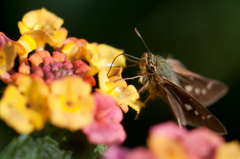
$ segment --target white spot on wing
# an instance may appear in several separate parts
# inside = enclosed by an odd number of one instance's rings
[[[207,91],[206,89],[202,89],[201,92],[203,95],[206,95]]]
[[[211,89],[213,84],[213,81],[210,81],[207,85],[207,89]]]
[[[199,115],[199,112],[195,110],[194,112],[196,116]]]
[[[201,116],[202,120],[206,119],[205,118],[205,116]]]
[[[187,85],[186,84],[185,89],[187,92],[191,92],[193,90],[193,86],[189,85]]]
[[[185,108],[188,110],[189,110],[193,109],[191,105],[187,104],[184,104]]]
[[[199,95],[198,94],[200,93],[200,89],[199,88],[195,88],[194,92],[195,90],[195,94]]]
[[[207,119],[211,118],[213,116],[211,115],[207,115]]]

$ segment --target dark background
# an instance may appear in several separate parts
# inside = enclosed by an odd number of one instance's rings
[[[124,49],[126,53],[139,57],[147,50],[134,32],[134,28],[137,27],[151,51],[156,54],[160,54],[164,56],[171,55],[184,63],[187,68],[199,74],[225,82],[229,87],[230,91],[226,96],[209,108],[210,111],[220,119],[227,129],[229,134],[224,137],[228,141],[240,138],[240,127],[239,116],[240,106],[239,102],[240,76],[240,1],[236,0],[224,1],[226,0],[192,0],[186,1],[178,0],[138,1],[134,0],[130,1],[125,0],[121,1],[117,0],[67,0],[69,1],[58,0],[46,1],[48,0],[34,1],[32,0],[18,1],[5,0],[1,2],[0,16],[0,31],[4,32],[10,39],[17,40],[20,36],[17,26],[17,22],[21,20],[23,15],[31,10],[39,9],[43,7],[64,19],[64,26],[69,32],[68,37],[73,36],[79,38],[83,38],[90,42],[106,43],[118,48]],[[173,120],[173,117],[168,106],[159,99],[148,102],[146,108],[143,109],[137,121],[134,121],[135,112],[131,110],[125,117],[123,123],[128,134],[128,138],[124,145],[131,146],[135,146],[140,144],[144,144],[148,129],[151,125],[165,121]],[[15,132],[6,126],[4,122],[0,121],[0,150],[11,140],[12,136],[16,136]],[[138,68],[127,68],[123,76],[130,77],[135,75]],[[128,81],[140,88],[136,80]],[[144,100],[146,96],[144,94],[141,99]]]

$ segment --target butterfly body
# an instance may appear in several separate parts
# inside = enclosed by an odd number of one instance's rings
[[[210,112],[204,107],[209,105],[215,102],[227,92],[227,87],[223,83],[213,80],[204,77],[189,71],[178,61],[173,59],[165,59],[158,55],[155,55],[149,52],[143,54],[139,62],[140,72],[140,76],[139,82],[143,84],[143,87],[138,91],[141,92],[148,89],[150,96],[148,97],[159,96],[169,105],[174,116],[180,126],[190,125],[193,126],[204,126],[217,132],[221,134],[226,134],[227,132],[225,128],[217,118]]]
[[[180,84],[176,75],[172,70],[170,66],[166,61],[165,59],[158,55],[157,55],[146,53],[145,52],[141,58],[142,59],[139,63],[140,69],[140,74],[142,75],[146,75],[141,79],[141,83],[145,84],[148,80],[153,81],[148,83],[151,84],[155,85],[159,83],[161,79],[161,78],[165,78],[174,83],[178,85]]]

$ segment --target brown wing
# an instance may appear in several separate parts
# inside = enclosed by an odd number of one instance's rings
[[[192,126],[198,127],[199,126],[204,126],[218,133],[222,134],[226,134],[227,132],[225,128],[222,124],[216,117],[197,101],[190,95],[181,88],[166,79],[163,79],[161,85],[159,85],[161,92],[163,95],[163,97],[170,107],[176,119],[180,126],[183,126],[188,124]]]
[[[192,96],[199,102],[204,106],[208,106],[212,104],[218,100],[227,93],[228,89],[226,85],[221,82],[204,77],[190,71],[184,68],[184,66],[178,60],[170,59],[166,59],[167,62],[176,74],[183,89]]]

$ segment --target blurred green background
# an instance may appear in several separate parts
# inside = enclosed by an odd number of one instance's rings
[[[188,69],[205,76],[225,82],[230,88],[229,93],[223,98],[208,109],[219,118],[226,127],[229,134],[225,136],[226,140],[240,139],[240,121],[239,116],[240,106],[239,102],[240,78],[240,1],[236,0],[194,0],[188,1],[178,0],[138,1],[134,0],[130,1],[124,0],[70,0],[66,1],[60,0],[46,0],[36,1],[30,0],[18,1],[5,0],[1,2],[1,14],[0,31],[4,32],[10,39],[17,40],[20,36],[17,26],[17,22],[21,20],[22,16],[30,10],[39,9],[43,7],[64,19],[64,26],[69,32],[68,37],[73,36],[79,38],[83,38],[90,42],[106,43],[118,48],[124,49],[126,53],[139,57],[147,50],[134,32],[134,28],[137,27],[149,48],[153,53],[165,56],[169,55],[183,62]],[[144,144],[148,132],[148,128],[154,124],[174,119],[168,106],[159,99],[153,101],[149,101],[146,106],[142,111],[137,121],[134,120],[135,115],[132,109],[125,117],[123,123],[128,134],[128,138],[124,144],[131,147]],[[16,133],[11,129],[6,126],[4,122],[0,121],[0,151]],[[135,75],[138,68],[127,68],[124,72],[124,77],[130,77]],[[138,88],[142,87],[137,83],[137,79],[129,82],[134,84]],[[146,97],[146,93],[142,97],[143,101]]]

